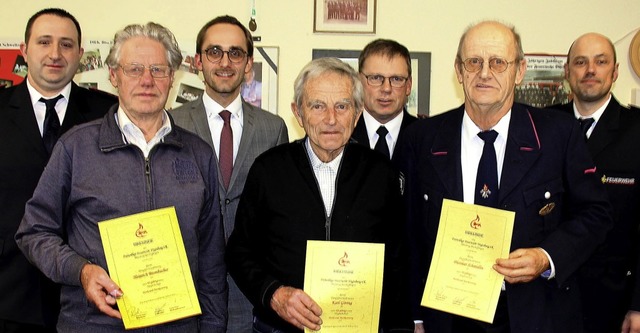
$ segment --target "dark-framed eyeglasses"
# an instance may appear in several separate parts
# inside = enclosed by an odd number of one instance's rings
[[[172,68],[167,65],[152,65],[146,66],[141,64],[135,63],[131,63],[127,64],[119,64],[118,67],[122,69],[123,73],[127,76],[132,77],[141,77],[144,73],[146,67],[149,70],[150,74],[153,78],[165,78],[169,76],[172,72]]]
[[[205,53],[206,57],[210,62],[215,63],[220,62],[226,52],[231,63],[239,63],[243,61],[247,55],[247,52],[241,49],[237,48],[232,48],[227,51],[225,51],[219,48],[214,46],[206,49],[203,52]]]
[[[489,69],[496,73],[500,73],[505,72],[509,65],[515,62],[515,60],[510,62],[503,58],[494,57],[489,59]],[[463,67],[469,72],[474,73],[479,71],[483,68],[484,60],[480,58],[468,58],[462,61]]]
[[[371,86],[380,86],[384,84],[384,81],[388,79],[389,83],[392,87],[397,88],[404,87],[407,81],[408,81],[408,77],[398,76],[394,76],[386,77],[382,75],[376,74],[369,75],[362,73],[363,76],[367,79],[367,83]]]

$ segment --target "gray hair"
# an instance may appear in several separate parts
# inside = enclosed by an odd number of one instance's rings
[[[302,105],[305,87],[308,81],[321,75],[327,73],[335,73],[346,77],[350,79],[353,87],[352,94],[352,98],[355,108],[356,113],[362,111],[364,106],[364,90],[357,73],[351,66],[336,58],[328,58],[319,58],[311,61],[301,70],[294,83],[294,101],[299,110],[303,110],[303,105]]]
[[[113,69],[117,68],[120,58],[121,46],[128,40],[135,37],[146,37],[159,42],[163,45],[166,50],[166,55],[169,66],[176,71],[182,63],[183,57],[175,37],[171,31],[159,24],[153,22],[149,22],[144,25],[136,24],[132,24],[117,32],[114,37],[113,44],[107,57],[105,62],[109,67]]]

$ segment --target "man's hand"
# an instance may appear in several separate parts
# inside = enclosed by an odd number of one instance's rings
[[[312,330],[320,330],[320,325],[323,323],[319,316],[322,314],[322,310],[314,300],[302,290],[296,288],[283,286],[277,289],[273,295],[270,302],[271,308],[283,319],[300,329],[308,328]]]
[[[116,298],[122,297],[123,293],[121,289],[110,278],[107,273],[102,267],[92,264],[86,264],[81,271],[81,283],[88,301],[92,303],[102,312],[111,317],[122,319],[120,312],[112,307],[116,305]]]
[[[509,283],[522,283],[529,282],[537,278],[550,267],[548,258],[541,248],[526,248],[524,249],[518,249],[509,254],[509,259],[497,259],[496,263],[493,267],[497,272],[505,276],[505,281]]]
[[[629,311],[628,311],[624,319],[621,330],[622,333],[640,333],[640,312],[631,310]]]

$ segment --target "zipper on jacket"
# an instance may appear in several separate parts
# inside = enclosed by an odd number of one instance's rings
[[[153,208],[152,203],[153,205],[152,198],[152,191],[151,172],[150,161],[148,157],[145,157],[145,168],[146,188],[147,200],[149,209]]]

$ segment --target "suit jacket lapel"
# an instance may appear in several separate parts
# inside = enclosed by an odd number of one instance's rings
[[[433,144],[428,154],[430,154],[429,158],[433,166],[446,189],[453,199],[463,201],[462,176],[461,161],[460,157],[461,151],[461,139],[460,135],[461,131],[462,118],[464,114],[464,106],[456,110],[451,111],[449,116],[443,121],[434,139]]]
[[[85,98],[80,98],[78,95],[82,93],[81,88],[72,82],[72,84],[64,119],[61,122],[61,126],[60,133],[64,133],[77,124],[85,122],[86,120],[83,113],[89,111],[88,108],[90,107],[86,102]]]
[[[523,106],[518,104],[514,104],[511,111],[511,116],[504,160],[502,170],[500,185],[500,202],[512,192],[540,156],[540,141],[538,137],[534,122],[528,110]]]
[[[41,152],[45,159],[49,157],[44,147],[41,134],[38,127],[34,109],[31,103],[31,98],[29,94],[25,79],[16,89],[9,103],[11,111],[8,117],[24,135],[27,142],[34,146],[35,150]]]
[[[196,134],[204,140],[212,147],[214,147],[212,136],[207,117],[207,115],[202,98],[198,98],[193,104],[189,112],[195,128]],[[215,156],[217,161],[217,152],[213,148]]]
[[[255,133],[255,115],[251,105],[243,101],[243,123],[242,134],[237,156],[235,159],[229,186],[229,191],[233,186],[242,166],[245,162]]]
[[[606,146],[616,137],[615,133],[620,129],[620,104],[612,97],[607,107],[598,121],[591,135],[587,141],[588,148],[592,157],[595,159],[598,154],[603,151]]]
[[[366,125],[364,120],[364,116],[361,115],[352,134],[352,138],[358,142],[359,143],[368,147],[370,147],[370,143],[367,131]]]

